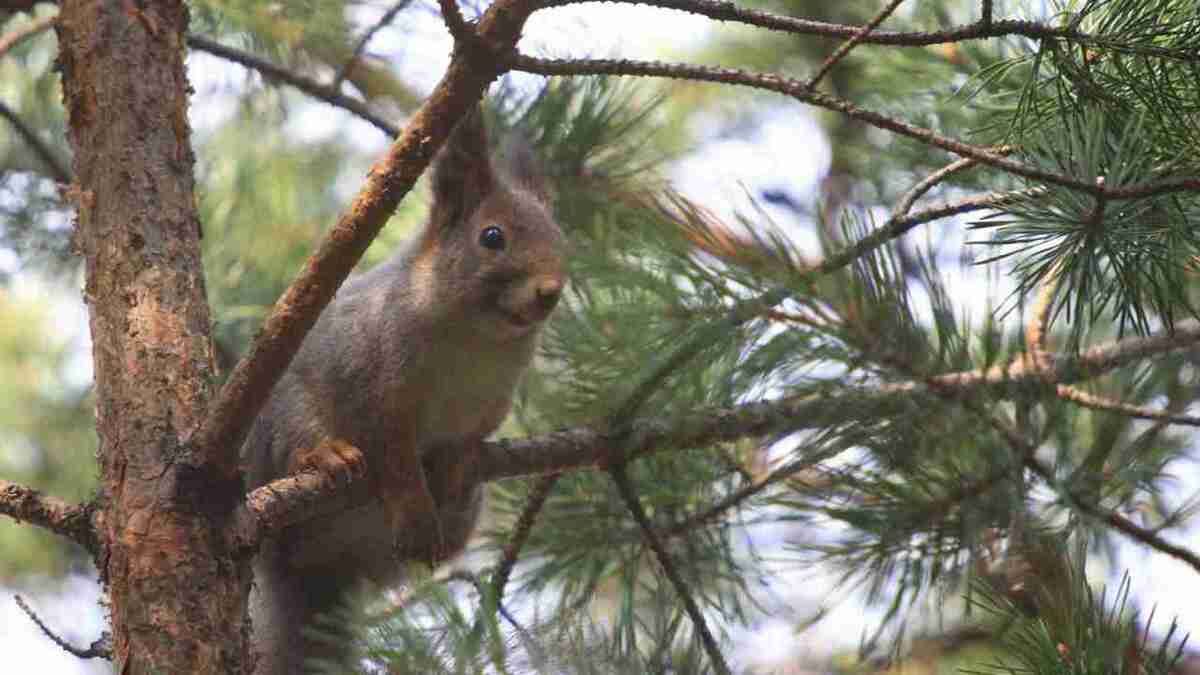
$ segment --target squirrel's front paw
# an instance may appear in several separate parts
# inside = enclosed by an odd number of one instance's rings
[[[347,483],[366,474],[366,462],[362,452],[354,446],[344,441],[336,439],[328,439],[313,448],[299,448],[292,453],[288,468],[289,474],[305,471],[315,471],[332,479]]]

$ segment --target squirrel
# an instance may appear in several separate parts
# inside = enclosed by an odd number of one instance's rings
[[[557,304],[566,282],[565,237],[552,215],[546,184],[528,147],[515,147],[502,170],[494,165],[478,108],[456,126],[432,171],[432,203],[427,224],[387,261],[347,281],[324,311],[275,387],[248,435],[242,450],[249,490],[306,468],[334,476],[366,472],[378,501],[289,530],[265,542],[255,558],[250,610],[258,674],[285,675],[302,672],[307,658],[346,663],[350,638],[320,641],[302,632],[317,616],[340,608],[364,581],[386,587],[402,580],[403,560],[444,561],[463,550],[482,509],[482,488],[463,476],[471,451],[499,426],[510,410],[515,388],[534,355],[540,330]]]

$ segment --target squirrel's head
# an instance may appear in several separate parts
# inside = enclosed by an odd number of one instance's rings
[[[534,334],[558,303],[566,281],[566,240],[551,212],[546,183],[529,148],[513,145],[500,170],[492,161],[481,116],[476,109],[461,122],[451,136],[434,167],[432,179],[433,201],[429,223],[422,239],[418,264],[424,266],[428,288],[444,316],[476,333],[478,337],[506,342]]]

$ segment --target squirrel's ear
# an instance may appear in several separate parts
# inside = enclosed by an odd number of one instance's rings
[[[496,180],[490,160],[487,136],[479,110],[477,106],[461,120],[452,133],[434,166],[432,179],[433,197],[433,210],[443,225],[450,225],[463,220],[474,211],[494,186]]]
[[[532,193],[543,203],[550,204],[552,200],[552,196],[543,167],[528,140],[516,135],[507,145],[504,154],[504,167],[508,176],[518,185]]]

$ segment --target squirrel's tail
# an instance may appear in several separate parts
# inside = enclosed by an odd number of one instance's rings
[[[264,549],[256,564],[255,586],[250,595],[250,605],[256,662],[254,670],[255,675],[297,675],[328,672],[357,672],[349,599],[353,590],[340,575],[297,574],[293,571],[284,574],[277,565],[279,557]]]

